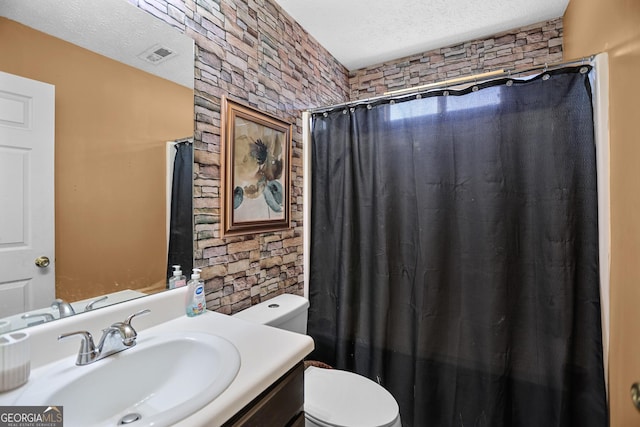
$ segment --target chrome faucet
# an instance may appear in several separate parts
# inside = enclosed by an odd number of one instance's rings
[[[52,314],[48,313],[26,313],[21,316],[21,318],[26,320],[33,319],[41,319],[28,323],[27,327],[28,326],[32,326],[54,320],[55,318]]]
[[[48,313],[26,313],[21,316],[22,319],[29,319],[41,317],[44,320],[41,322],[46,322],[54,320],[55,318],[52,314]]]
[[[57,339],[62,340],[75,335],[80,335],[82,340],[76,361],[76,365],[81,366],[87,365],[132,347],[136,344],[137,333],[131,325],[132,319],[137,316],[149,313],[149,308],[130,315],[124,322],[117,322],[103,330],[103,334],[97,346],[94,343],[92,335],[87,331],[79,331],[62,334]]]
[[[75,314],[75,312],[72,306],[67,302],[59,298],[55,299],[51,306],[52,309],[56,309],[59,311],[60,317],[61,318],[67,317]]]

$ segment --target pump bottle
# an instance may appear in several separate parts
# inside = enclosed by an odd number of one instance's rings
[[[173,265],[173,276],[169,278],[168,287],[170,289],[178,288],[186,285],[186,277],[182,273],[180,265]]]
[[[187,284],[186,307],[186,316],[193,317],[202,314],[206,309],[206,303],[204,289],[204,281],[200,277],[201,269],[194,268],[191,278]]]

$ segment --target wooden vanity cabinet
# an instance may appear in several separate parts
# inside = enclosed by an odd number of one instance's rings
[[[231,419],[225,423],[223,427],[266,427],[304,427],[304,366],[301,362],[284,375],[245,407]]]

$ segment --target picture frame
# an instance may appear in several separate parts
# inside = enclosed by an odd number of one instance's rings
[[[221,235],[225,236],[268,232],[288,229],[291,225],[291,154],[292,124],[226,97],[222,97],[221,108],[222,119],[221,144],[222,211],[221,220]]]

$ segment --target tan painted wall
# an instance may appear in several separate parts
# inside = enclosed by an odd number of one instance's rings
[[[632,383],[640,380],[640,218],[640,135],[638,128],[640,116],[640,4],[637,0],[571,0],[564,17],[564,58],[571,59],[605,51],[609,53],[610,69],[610,113],[611,231],[612,235],[611,262],[611,325],[609,366],[611,427],[640,426],[640,414],[631,403],[629,390]]]
[[[164,280],[166,268],[165,142],[193,135],[193,91],[36,31],[0,17],[0,70],[25,77],[53,84],[56,88],[55,158],[56,182],[56,296],[72,301],[127,288],[139,289]]]

